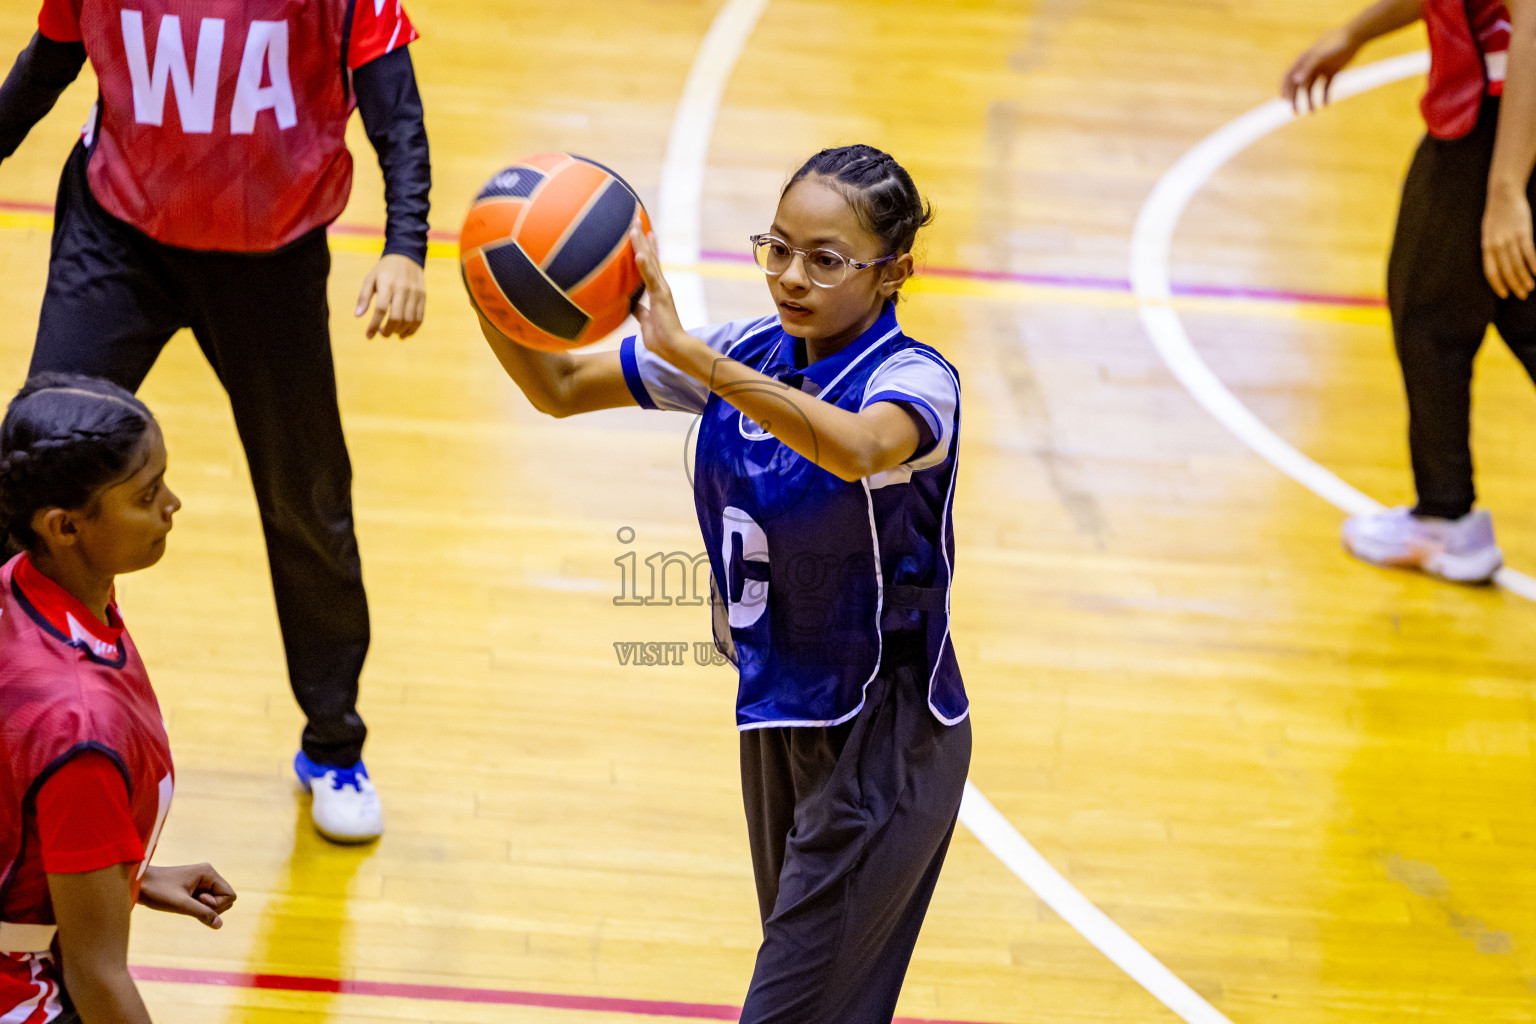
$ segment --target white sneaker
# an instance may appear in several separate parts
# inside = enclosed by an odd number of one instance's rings
[[[1488,581],[1503,564],[1502,554],[1496,543],[1490,513],[1479,508],[1456,520],[1414,517],[1409,508],[1400,507],[1354,516],[1347,520],[1342,531],[1345,550],[1360,560],[1380,566],[1417,568],[1431,575],[1454,582],[1477,583]]]
[[[364,843],[380,838],[384,829],[382,809],[378,796],[361,760],[347,768],[338,768],[317,764],[301,751],[295,756],[294,767],[301,787],[312,794],[311,816],[314,826],[322,836],[336,843]]]

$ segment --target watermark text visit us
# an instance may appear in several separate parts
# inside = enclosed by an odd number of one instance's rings
[[[666,552],[658,551],[642,560],[648,571],[645,592],[641,591],[641,562],[636,551],[631,550],[613,560],[620,570],[619,594],[612,599],[618,607],[704,606],[709,594],[710,565],[707,553]],[[650,667],[683,666],[690,660],[701,666],[720,666],[728,663],[712,641],[657,641],[633,640],[613,642],[618,665],[628,667]],[[618,540],[626,546],[634,542],[635,530],[626,526],[617,531]],[[668,594],[668,575],[679,585],[676,594]]]
[[[727,664],[727,660],[717,649],[712,641],[615,641],[613,645],[619,666],[640,667],[681,666],[687,663],[690,656],[695,664],[702,666],[721,666]]]

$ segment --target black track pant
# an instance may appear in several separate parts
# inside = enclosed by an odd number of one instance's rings
[[[741,738],[744,797],[764,934],[740,1024],[889,1024],[955,826],[971,755],[970,720],[946,727],[927,708],[927,676],[919,644],[890,651],[878,676],[868,687],[865,706],[851,722],[832,728],[794,727],[745,731]]]
[[[358,760],[367,730],[356,710],[358,682],[369,642],[369,622],[351,506],[351,468],[340,421],[329,336],[327,284],[331,258],[322,228],[273,253],[252,255],[198,252],[162,245],[104,212],[89,191],[85,175],[86,151],[78,145],[66,165],[58,196],[50,268],[31,371],[69,371],[107,378],[136,391],[173,332],[189,326],[228,395],[247,459],[261,516],[292,689],[308,720],[302,739],[306,754],[325,765],[346,766]]]
[[[1529,373],[1536,378],[1536,298],[1500,300],[1484,277],[1481,252],[1481,231],[1499,102],[1492,98],[1485,102],[1477,125],[1468,136],[1450,141],[1425,136],[1407,174],[1389,265],[1388,298],[1397,351],[1406,388],[1410,415],[1409,442],[1418,499],[1416,514],[1458,519],[1472,509],[1475,497],[1470,440],[1470,400],[1473,360],[1491,323]],[[1535,186],[1527,191],[1536,204]]]

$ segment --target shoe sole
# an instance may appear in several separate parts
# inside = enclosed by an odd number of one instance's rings
[[[382,832],[369,836],[343,836],[331,833],[322,828],[311,819],[317,833],[330,842],[340,845],[355,846],[368,844],[379,840],[382,836]]]
[[[1500,549],[1492,548],[1468,555],[1454,555],[1442,552],[1425,561],[1423,571],[1448,581],[1462,583],[1487,583],[1504,564]]]
[[[1396,557],[1385,552],[1371,550],[1370,545],[1344,538],[1343,547],[1347,553],[1358,560],[1378,567],[1418,570],[1445,581],[1466,584],[1486,584],[1503,565],[1502,552],[1496,547],[1486,548],[1468,555],[1454,555],[1443,551],[1421,558]]]

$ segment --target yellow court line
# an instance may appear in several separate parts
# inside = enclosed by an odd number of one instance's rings
[[[19,212],[7,212],[0,212],[0,229],[19,230],[34,230],[51,231],[53,220],[51,215],[41,213]]]
[[[909,287],[912,293],[1031,304],[1060,305],[1137,310],[1139,303],[1132,293],[1089,288],[943,277],[919,277]],[[1179,297],[1170,302],[1170,307],[1185,313],[1324,322],[1387,327],[1387,311],[1378,307],[1341,306],[1274,299],[1203,297]],[[667,268],[672,271],[692,272],[708,279],[756,281],[762,276],[755,268],[725,261]],[[383,237],[332,233],[329,240],[333,251],[373,255],[382,251]],[[0,229],[52,231],[52,217],[44,213],[0,211]],[[458,259],[458,244],[445,241],[429,241],[428,259]]]

